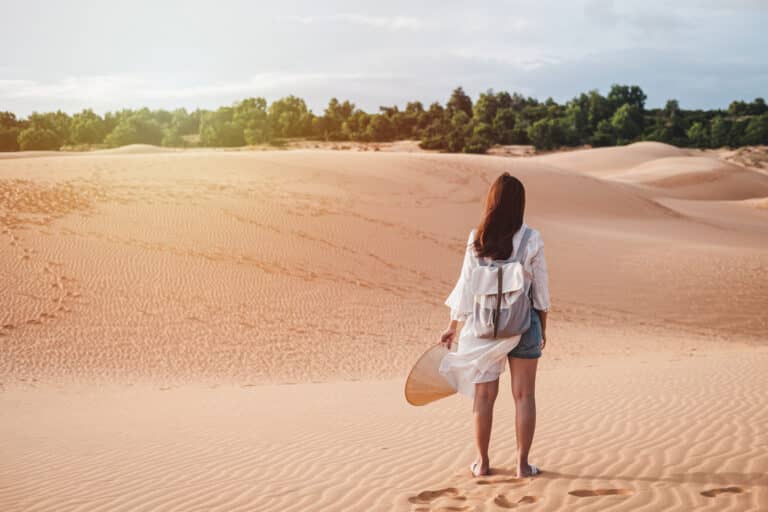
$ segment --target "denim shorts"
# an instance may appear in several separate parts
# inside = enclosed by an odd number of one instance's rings
[[[531,309],[531,323],[529,328],[521,337],[519,344],[513,350],[508,353],[509,357],[528,359],[540,358],[542,354],[541,346],[542,342],[542,328],[538,311]]]

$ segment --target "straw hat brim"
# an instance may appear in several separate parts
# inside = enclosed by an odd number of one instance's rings
[[[439,372],[439,367],[442,359],[450,351],[444,345],[438,344],[425,351],[411,369],[405,384],[405,396],[408,403],[415,406],[424,405],[456,393],[456,391]]]

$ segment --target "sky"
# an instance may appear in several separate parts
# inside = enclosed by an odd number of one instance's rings
[[[768,96],[768,0],[630,1],[606,0],[381,1],[303,0],[258,1],[92,0],[0,0],[0,111],[9,110],[23,116],[33,111],[63,110],[72,113],[88,107],[100,112],[125,108],[216,108],[250,96],[263,96],[269,101],[291,94],[304,98],[311,109],[320,114],[330,98],[348,99],[371,113],[383,105],[405,105],[406,101],[445,102],[453,88],[461,85],[474,98],[487,89],[504,90],[561,102],[594,88],[606,94],[612,83],[640,85],[647,94],[649,107],[662,106],[668,98],[678,99],[682,108],[725,108],[733,100]]]

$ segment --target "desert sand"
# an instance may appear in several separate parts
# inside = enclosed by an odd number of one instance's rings
[[[79,154],[15,154],[0,161],[0,511],[298,510],[765,510],[768,506],[768,410],[764,393],[768,386],[768,173],[731,152],[701,152],[654,143],[520,157],[433,154],[396,146],[370,152],[307,148],[288,151],[166,151],[146,146]],[[547,345],[537,381],[538,427],[530,459],[545,472],[533,479],[514,479],[514,408],[508,392],[499,397],[491,449],[492,476],[473,480],[467,468],[473,457],[471,402],[457,395],[418,409],[405,404],[402,387],[410,365],[435,340],[449,318],[443,301],[457,278],[467,234],[478,220],[488,183],[504,170],[519,176],[528,189],[527,221],[544,235],[553,303]]]

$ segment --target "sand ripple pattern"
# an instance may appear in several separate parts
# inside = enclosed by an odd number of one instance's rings
[[[529,222],[544,232],[555,300],[554,333],[569,341],[555,357],[567,359],[596,337],[611,336],[601,351],[618,355],[634,349],[636,335],[670,348],[661,338],[697,339],[695,344],[764,343],[759,334],[768,330],[763,291],[768,287],[768,226],[765,209],[737,207],[739,217],[720,202],[670,198],[644,185],[607,179],[632,167],[662,162],[699,169],[704,158],[668,146],[650,143],[542,158],[513,158],[408,153],[315,151],[277,152],[180,151],[153,153],[131,151],[0,160],[0,271],[5,289],[0,299],[0,376],[3,382],[90,377],[124,381],[146,377],[175,382],[203,379],[258,383],[397,377],[446,320],[443,300],[456,280],[466,234],[476,221],[487,185],[500,172],[508,169],[525,180],[530,196]],[[750,183],[768,178],[753,172]],[[589,175],[590,163],[601,175]]]
[[[473,456],[470,403],[456,396],[423,409],[404,405],[399,381],[245,387],[184,385],[163,390],[145,385],[59,390],[13,388],[0,395],[4,418],[0,425],[0,508],[5,511],[155,511],[188,510],[236,511],[481,510],[669,510],[756,511],[768,508],[768,455],[764,449],[768,410],[764,405],[764,392],[768,384],[768,352],[714,354],[671,361],[657,356],[645,366],[628,360],[622,365],[549,369],[544,359],[539,381],[539,425],[531,458],[544,472],[535,478],[514,479],[514,415],[506,376],[497,408],[492,449],[492,475],[474,480],[466,469]]]

